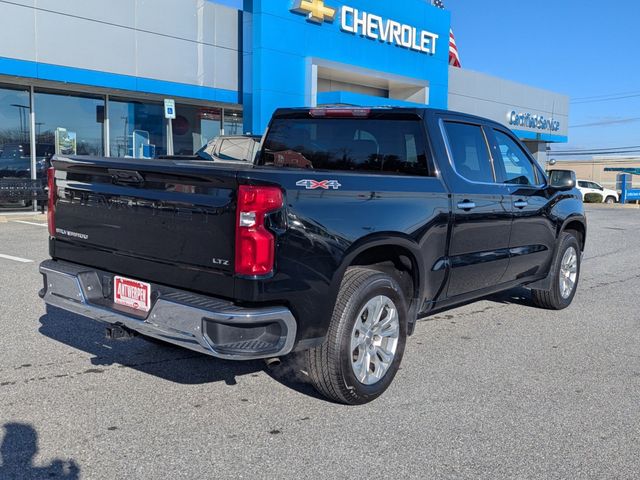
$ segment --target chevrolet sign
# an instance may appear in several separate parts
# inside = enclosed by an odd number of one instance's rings
[[[395,21],[345,5],[341,10],[340,19],[342,32],[353,34],[411,50],[432,55],[436,55],[436,46],[439,35],[426,30],[418,29],[417,27]],[[296,0],[291,11],[297,13],[303,14],[307,16],[308,21],[320,24],[324,22],[333,22],[337,13],[337,9],[329,7],[321,0]]]

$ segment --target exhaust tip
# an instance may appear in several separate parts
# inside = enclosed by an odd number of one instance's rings
[[[272,358],[265,359],[265,363],[268,368],[271,369],[280,366],[282,362],[280,358],[276,357]]]

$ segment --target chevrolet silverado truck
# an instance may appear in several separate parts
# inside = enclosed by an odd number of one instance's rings
[[[320,393],[337,402],[362,405],[386,391],[398,370],[408,337],[414,330],[417,320],[437,311],[520,286],[531,288],[533,304],[549,309],[563,309],[573,302],[588,228],[574,172],[554,171],[550,179],[509,129],[492,121],[464,114],[428,109],[380,108],[277,109],[262,140],[255,163],[218,165],[205,161],[56,157],[49,172],[49,212],[50,258],[39,266],[45,282],[39,295],[50,305],[106,323],[112,333],[140,334],[220,358],[237,360],[270,359],[291,355],[305,360],[307,377]]]

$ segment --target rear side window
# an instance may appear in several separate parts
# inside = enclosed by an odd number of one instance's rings
[[[445,122],[445,127],[452,156],[455,168],[458,174],[469,180],[476,182],[493,183],[494,179],[487,143],[484,135],[480,126],[462,123],[450,122]]]
[[[263,146],[262,163],[281,167],[351,171],[364,171],[406,175],[428,175],[426,142],[421,121],[417,120],[331,118],[311,119],[275,119],[270,126]]]

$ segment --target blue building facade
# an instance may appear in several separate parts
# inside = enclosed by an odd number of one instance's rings
[[[261,132],[274,109],[281,105],[296,106],[343,103],[348,104],[433,106],[439,108],[447,108],[450,13],[433,6],[425,0],[409,0],[394,2],[386,0],[306,1],[246,0],[245,4],[244,33],[245,54],[243,64],[245,129]],[[334,88],[323,88],[323,80],[329,80],[339,78]],[[367,92],[366,86],[372,86],[377,96]]]
[[[544,153],[546,142],[566,141],[569,103],[567,96],[448,66],[450,12],[432,6],[427,0],[87,0],[20,0],[0,3],[0,15],[5,21],[0,32],[0,177],[38,177],[43,160],[59,147],[58,138],[73,138],[75,154],[132,157],[166,154],[171,143],[176,154],[191,154],[219,134],[263,133],[274,108],[329,105],[389,105],[449,108],[492,118],[514,129],[536,155]],[[163,100],[175,99],[177,116],[170,130],[163,114]]]

